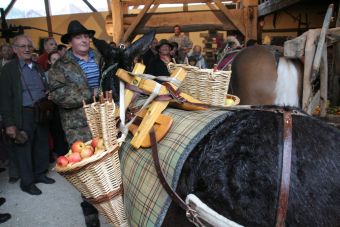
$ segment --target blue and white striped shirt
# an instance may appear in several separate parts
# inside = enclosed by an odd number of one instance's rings
[[[99,68],[95,60],[95,56],[93,50],[90,50],[89,52],[89,56],[88,61],[81,59],[72,54],[74,58],[80,66],[86,75],[88,84],[91,89],[98,88],[99,86],[99,77],[100,73]]]

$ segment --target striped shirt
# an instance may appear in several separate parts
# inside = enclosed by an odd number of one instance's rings
[[[100,73],[99,68],[95,60],[94,52],[91,50],[90,49],[89,54],[88,61],[83,60],[72,54],[77,63],[78,63],[84,72],[87,77],[87,81],[89,86],[91,89],[98,88],[99,86],[99,79]]]

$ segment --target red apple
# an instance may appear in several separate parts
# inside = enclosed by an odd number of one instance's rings
[[[71,147],[72,152],[77,153],[81,152],[81,150],[85,148],[86,145],[81,141],[77,141],[73,143]]]
[[[94,148],[96,148],[96,147],[98,143],[99,137],[94,137],[96,138],[93,138],[91,142],[91,146]]]
[[[58,166],[63,167],[67,166],[68,162],[69,163],[68,159],[64,156],[59,156],[56,161]]]
[[[87,158],[92,156],[94,152],[92,147],[90,146],[86,146],[80,153],[80,155],[82,159]]]
[[[68,156],[68,161],[71,163],[75,163],[81,161],[82,159],[79,152],[75,152],[77,153],[72,153],[72,154]]]

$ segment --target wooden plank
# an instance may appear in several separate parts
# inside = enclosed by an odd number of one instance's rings
[[[111,1],[111,12],[112,10],[111,19],[111,26],[109,26],[106,22],[106,30],[109,31],[108,34],[112,34],[112,38],[115,43],[120,44],[123,33],[123,19],[122,6],[120,2],[121,1]]]
[[[169,101],[153,101],[150,106],[141,123],[139,126],[137,131],[131,141],[131,145],[137,149],[139,148],[153,126],[156,120],[169,103]],[[175,78],[180,81],[183,81],[186,76],[186,71],[181,68],[177,68],[171,75],[171,77]],[[166,94],[168,91],[163,85],[160,90],[160,94]],[[172,84],[174,88],[176,86]]]
[[[320,90],[318,90],[315,95],[311,97],[311,100],[306,110],[307,114],[312,115],[315,110],[320,103]]]
[[[322,55],[322,57],[320,69],[320,117],[325,117],[327,114],[327,110],[326,112],[327,107],[327,103],[328,97],[327,98],[328,86],[328,71],[327,52],[327,47],[328,46],[324,45]]]
[[[313,61],[315,53],[316,48],[315,43],[315,41],[320,33],[320,29],[315,29],[317,30],[309,30],[307,33],[307,39],[305,47],[304,68],[303,87],[302,108],[305,111],[309,114],[313,114],[311,112],[315,110],[311,110],[310,105],[313,96],[312,92],[312,88],[311,84],[310,79],[312,68]]]
[[[304,56],[305,51],[305,47],[307,38],[307,32],[304,33],[298,37],[295,38],[291,40],[286,41],[284,44],[284,56],[290,58],[300,58],[303,56]]]
[[[244,23],[243,25],[243,19],[241,16],[237,15],[236,15],[233,13],[237,10],[231,10],[227,9],[225,5],[220,1],[222,0],[215,0],[215,3],[218,7],[231,22],[243,35],[246,35]]]
[[[302,1],[303,0],[269,0],[271,1],[267,1],[258,5],[258,16],[264,16],[272,13],[290,6]]]
[[[147,11],[148,11],[150,7],[155,1],[156,0],[149,0],[144,6],[144,7],[141,11],[137,16],[133,22],[129,27],[127,31],[124,33],[123,38],[123,42],[126,42],[134,31],[135,29],[142,19]]]
[[[311,81],[315,81],[317,77],[317,75],[319,71],[322,55],[323,49],[325,45],[325,40],[326,36],[332,16],[334,4],[330,4],[327,11],[323,24],[319,38],[315,55],[312,68]]]

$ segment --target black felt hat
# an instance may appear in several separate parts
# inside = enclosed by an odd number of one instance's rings
[[[81,34],[88,34],[91,38],[95,33],[95,31],[93,30],[89,30],[84,27],[79,21],[75,20],[74,20],[70,22],[68,26],[67,33],[62,36],[61,38],[61,42],[65,44],[68,44],[72,36],[78,35]]]
[[[158,51],[160,47],[164,45],[168,45],[172,51],[173,47],[173,45],[166,39],[162,39],[158,42],[160,43],[155,47],[157,51]]]

